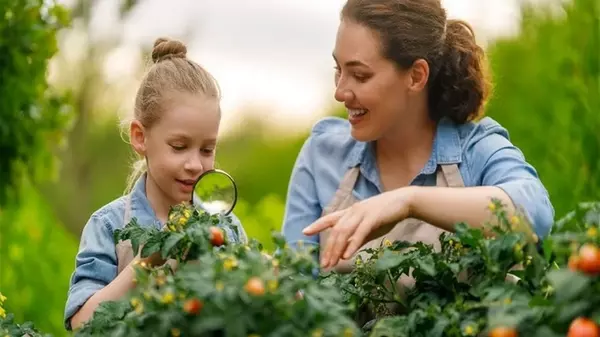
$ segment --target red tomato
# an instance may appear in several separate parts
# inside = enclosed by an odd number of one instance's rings
[[[183,310],[187,313],[193,315],[197,315],[203,307],[203,303],[198,299],[194,298],[195,299],[190,299],[185,302],[183,306]]]
[[[223,231],[217,227],[213,226],[210,227],[211,243],[215,246],[219,246],[223,245],[224,241],[224,238]]]
[[[587,318],[583,317],[579,317],[572,321],[568,331],[567,337],[600,337],[600,330],[598,326],[591,320]]]

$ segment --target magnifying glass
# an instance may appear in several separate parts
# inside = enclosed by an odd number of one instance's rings
[[[210,214],[220,214],[227,215],[232,212],[237,202],[237,194],[238,196],[237,186],[231,175],[224,171],[219,169],[214,169],[205,172],[199,177],[194,186],[194,192],[191,203],[201,208]]]

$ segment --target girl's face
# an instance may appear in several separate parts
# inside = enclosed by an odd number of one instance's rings
[[[220,110],[218,101],[201,95],[185,94],[178,94],[170,97],[169,104],[156,123],[150,129],[146,129],[136,120],[132,125],[132,144],[138,153],[146,157],[148,168],[148,177],[146,185],[159,193],[165,203],[172,205],[189,201],[192,195],[194,183],[203,172],[214,168],[215,152],[220,121]]]

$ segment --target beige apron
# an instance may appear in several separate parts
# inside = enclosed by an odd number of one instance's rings
[[[132,247],[131,240],[120,241],[120,242],[116,244],[117,270],[117,275],[121,273],[132,261],[134,258],[133,248]],[[129,194],[126,199],[126,202],[123,220],[123,226],[125,226],[130,222],[131,216],[131,194]],[[177,261],[173,259],[166,261],[171,267],[174,271],[177,267]],[[139,258],[143,246],[140,245],[137,255]]]
[[[412,242],[421,242],[432,245],[435,251],[441,251],[441,244],[438,237],[446,231],[418,219],[409,218],[399,222],[390,232],[366,243],[358,249],[356,254],[348,260],[340,260],[332,270],[339,273],[348,273],[353,270],[355,261],[358,255],[364,260],[368,259],[369,254],[360,250],[371,248],[378,248],[386,239],[392,242],[402,240]],[[359,166],[348,170],[344,176],[331,202],[323,211],[323,215],[348,208],[358,200],[351,194],[360,172]],[[436,187],[451,187],[456,188],[465,187],[459,168],[456,164],[440,164],[436,171]],[[406,298],[406,291],[414,286],[415,281],[413,277],[403,274],[396,283],[396,288],[400,296],[404,299]],[[357,319],[361,325],[378,316],[371,308],[361,308]],[[387,305],[387,314],[403,312],[407,309],[396,305]],[[320,246],[323,247],[327,241],[330,229],[320,233]],[[520,279],[510,273],[506,277],[507,282],[515,283]],[[465,270],[459,275],[459,279],[466,279],[467,274]],[[522,266],[516,266],[511,270],[519,270]],[[387,282],[386,286],[391,286]]]
[[[435,251],[441,251],[439,236],[444,230],[417,219],[409,218],[400,222],[389,232],[364,244],[353,257],[347,260],[340,260],[332,270],[339,273],[350,273],[353,269],[356,258],[360,255],[364,262],[370,254],[360,251],[367,248],[378,248],[386,239],[391,242],[402,240],[412,242],[422,242],[433,245]],[[331,202],[323,211],[323,215],[347,208],[357,201],[352,192],[360,172],[359,166],[348,170],[344,176]],[[447,165],[439,165],[436,174],[436,187],[464,187],[464,183],[457,165],[451,164]],[[407,310],[396,304],[386,304],[382,312],[382,307],[377,309],[371,306],[360,307],[356,319],[357,323],[362,325],[375,318],[385,315],[403,312]],[[395,286],[398,294],[404,299],[406,298],[406,291],[412,287],[415,281],[413,277],[403,274],[397,281]],[[327,241],[330,229],[320,233],[320,246],[323,247]],[[385,286],[390,286],[388,281]]]
[[[398,223],[391,231],[384,235],[365,243],[359,250],[370,248],[377,248],[386,239],[392,242],[402,240],[413,242],[422,242],[433,245],[436,251],[440,251],[441,247],[439,240],[439,236],[444,230],[414,218],[409,218]],[[359,167],[355,167],[348,170],[344,176],[330,204],[324,209],[323,214],[324,215],[340,210],[348,208],[357,201],[352,192],[360,172]],[[436,179],[436,186],[441,187],[464,187],[464,183],[457,165],[455,164],[439,165],[437,170]],[[346,273],[351,271],[357,256],[360,255],[364,260],[368,255],[364,252],[360,252],[348,260],[341,260],[334,269],[337,272]],[[320,246],[323,247],[329,237],[329,229],[320,234]]]

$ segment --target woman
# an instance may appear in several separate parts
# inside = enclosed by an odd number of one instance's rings
[[[493,198],[501,201],[510,214],[520,214],[535,234],[534,239],[548,235],[553,222],[554,210],[535,170],[509,140],[507,131],[490,117],[481,118],[490,89],[483,49],[476,44],[473,32],[467,22],[448,20],[439,0],[348,0],[343,8],[333,55],[336,64],[335,99],[344,104],[348,112],[348,119],[325,118],[314,126],[297,159],[290,181],[283,230],[290,246],[300,242],[321,246],[320,260],[323,268],[335,267],[339,271],[351,269],[351,257],[362,248],[380,244],[384,237],[393,240],[425,241],[439,249],[439,233],[453,230],[454,223],[465,222],[474,227],[481,227],[492,219],[488,206]]]

